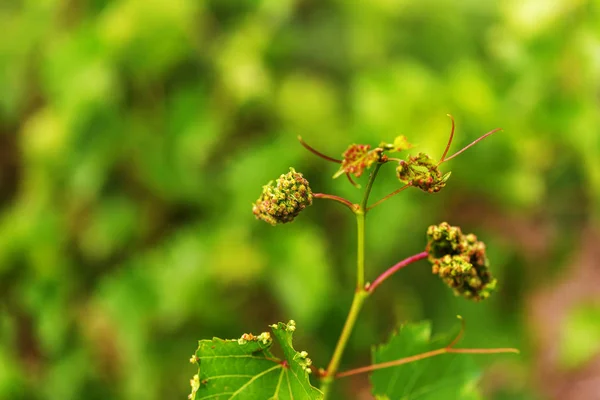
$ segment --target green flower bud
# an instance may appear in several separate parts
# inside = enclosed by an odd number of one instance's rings
[[[485,244],[477,239],[474,234],[464,235],[459,227],[454,227],[445,222],[438,225],[429,227],[427,232],[428,242],[426,250],[429,255],[428,259],[432,264],[432,272],[437,275],[457,294],[469,299],[477,301],[487,298],[495,288],[497,281],[493,278],[489,269],[489,264],[486,254]]]
[[[409,156],[408,161],[401,161],[396,170],[398,179],[404,183],[417,187],[426,192],[433,193],[440,191],[445,185],[450,176],[450,172],[443,174],[439,171],[437,163],[425,153],[420,153],[416,156]]]
[[[305,207],[312,204],[313,196],[308,182],[301,173],[296,172],[294,168],[290,168],[290,172],[283,174],[276,180],[274,185],[272,181],[263,187],[262,195],[253,205],[253,212],[257,219],[260,219],[272,225],[291,222]]]

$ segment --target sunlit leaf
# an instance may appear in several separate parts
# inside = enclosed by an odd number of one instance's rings
[[[401,135],[396,137],[393,144],[393,149],[390,151],[394,151],[398,152],[406,150],[412,148],[413,146],[407,139],[404,135]]]

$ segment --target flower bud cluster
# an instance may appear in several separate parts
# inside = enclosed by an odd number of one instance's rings
[[[463,234],[459,227],[450,226],[446,221],[438,225],[430,226],[427,231],[428,243],[426,250],[429,254],[428,258],[432,265],[432,272],[440,277],[450,287],[454,290],[455,294],[460,295],[468,299],[477,301],[487,298],[495,288],[497,281],[493,278],[489,269],[489,264],[486,254],[485,244],[477,239],[474,234]]]
[[[313,373],[311,367],[312,363],[312,359],[308,358],[308,353],[305,351],[301,351],[294,356],[294,360],[298,361],[299,365],[301,366],[303,370],[309,374]]]
[[[308,182],[301,173],[296,172],[294,168],[290,168],[290,172],[283,174],[276,180],[274,185],[272,181],[263,187],[262,195],[253,205],[253,213],[256,217],[272,225],[291,222],[305,207],[312,204],[313,195]]]
[[[437,163],[425,153],[420,153],[416,156],[409,156],[408,161],[402,160],[396,170],[397,176],[400,181],[413,186],[430,193],[434,193],[439,191],[445,186],[451,172],[443,174],[439,171]]]

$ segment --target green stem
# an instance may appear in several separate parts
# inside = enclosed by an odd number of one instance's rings
[[[355,293],[351,307],[335,350],[327,369],[326,375],[322,380],[321,389],[324,395],[323,399],[325,400],[329,392],[330,386],[337,372],[345,348],[365,299],[368,297],[368,293],[363,290],[355,292]]]
[[[362,308],[363,304],[369,293],[365,288],[365,233],[366,215],[369,195],[378,172],[382,164],[378,162],[370,175],[363,199],[357,210],[354,210],[357,220],[357,284],[350,310],[324,377],[322,379],[321,389],[324,395],[323,399],[326,400],[330,389],[330,386],[338,370],[344,351],[354,327],[359,313]]]
[[[360,208],[366,213],[368,208],[367,206],[368,200],[373,184],[378,173],[380,168],[381,168],[382,163],[377,163],[374,169],[371,173],[369,179],[365,192]]]
[[[361,209],[356,212],[357,228],[357,275],[356,292],[360,291],[364,288],[365,284],[365,256],[364,252],[365,248],[365,230],[366,216],[364,211],[361,205]]]

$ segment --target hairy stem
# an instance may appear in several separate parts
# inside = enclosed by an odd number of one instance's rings
[[[422,252],[407,258],[399,262],[391,267],[374,280],[374,282],[367,287],[366,290],[371,293],[382,283],[388,278],[402,268],[412,263],[423,259],[427,257],[429,253],[425,252]]]

